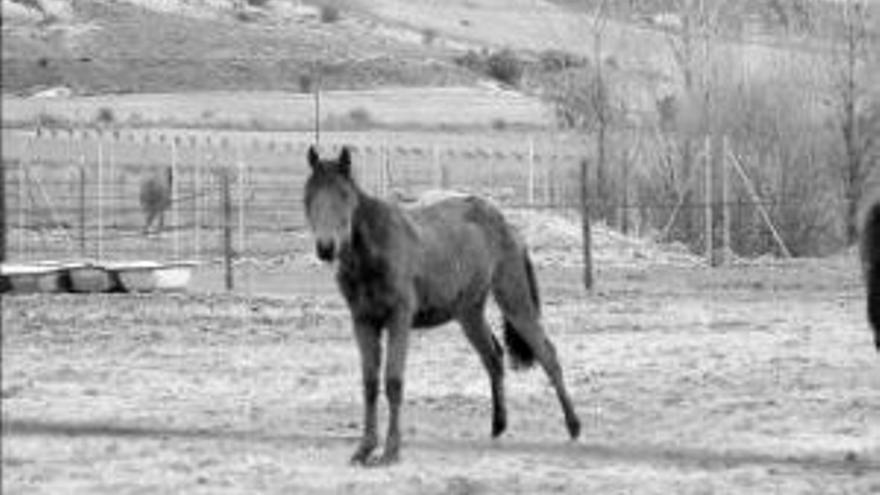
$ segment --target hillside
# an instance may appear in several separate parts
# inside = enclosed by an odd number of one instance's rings
[[[64,85],[81,94],[116,92],[170,92],[200,90],[308,90],[313,81],[316,60],[322,65],[322,87],[349,89],[391,85],[410,86],[472,84],[475,79],[473,75],[445,61],[440,51],[373,34],[369,26],[344,17],[332,22],[269,10],[196,9],[193,2],[150,2],[147,6],[130,3],[84,0],[73,3],[68,16],[35,22],[33,8],[28,17],[21,3],[4,0],[3,55],[3,87],[5,93],[28,93],[41,88]],[[190,5],[190,10],[157,8],[176,4]]]
[[[595,65],[594,0],[338,0],[322,0],[324,7],[296,0],[131,0],[122,3],[96,0],[3,0],[3,94],[29,95],[49,87],[69,87],[76,96],[110,93],[170,93],[204,91],[269,91],[306,92],[314,87],[318,61],[323,89],[370,89],[386,87],[472,86],[488,76],[464,68],[456,62],[466,53],[485,53],[509,47],[522,59],[537,60],[549,50],[570,53]],[[750,0],[722,19],[719,37],[713,45],[711,62],[702,66],[720,82],[786,83],[793,88],[829,88],[832,62],[818,34],[812,37],[784,23],[795,23],[769,7],[773,2]],[[614,5],[602,33],[602,56],[614,94],[633,112],[655,114],[657,102],[682,91],[683,77],[673,40],[675,17],[663,17],[671,1],[655,0]],[[866,87],[880,87],[880,63],[867,65]],[[540,79],[523,85],[526,92],[542,93],[548,81]],[[322,9],[331,5],[336,17],[322,20]]]

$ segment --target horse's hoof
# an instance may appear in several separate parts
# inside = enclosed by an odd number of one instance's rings
[[[352,465],[369,466],[373,461],[371,454],[375,447],[366,445],[360,445],[350,459],[350,464]]]
[[[368,467],[387,467],[396,464],[400,462],[400,457],[399,452],[393,452],[385,451],[381,456],[375,457],[371,457],[364,465]]]
[[[577,440],[580,434],[581,428],[580,422],[577,418],[573,418],[567,421],[567,428],[569,432],[571,440]]]
[[[506,429],[506,420],[501,419],[501,420],[496,419],[492,425],[492,432],[491,434],[492,438],[498,438],[502,434],[503,434]]]

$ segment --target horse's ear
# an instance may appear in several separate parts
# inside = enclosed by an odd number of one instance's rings
[[[339,159],[338,158],[340,172],[347,177],[351,177],[351,158],[349,149],[345,146],[343,146],[340,152]]]
[[[308,158],[308,162],[312,169],[315,169],[319,163],[319,157],[317,152],[314,146],[310,146],[307,153]]]

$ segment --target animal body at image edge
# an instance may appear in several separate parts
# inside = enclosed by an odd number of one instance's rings
[[[860,240],[860,251],[867,296],[867,316],[874,333],[875,348],[880,352],[880,190],[867,201],[862,213],[860,224],[862,228]]]
[[[366,194],[352,178],[350,150],[343,148],[336,159],[321,159],[314,148],[307,150],[311,173],[305,185],[305,208],[320,260],[337,263],[336,281],[350,309],[356,339],[361,358],[364,410],[362,438],[350,461],[356,464],[383,465],[398,461],[400,448],[400,416],[409,330],[437,326],[452,320],[458,322],[488,373],[493,404],[492,437],[502,435],[507,423],[504,389],[503,349],[485,318],[485,306],[491,292],[504,317],[504,340],[514,368],[524,368],[537,361],[547,374],[559,400],[570,438],[578,438],[581,425],[567,390],[555,349],[540,323],[540,301],[534,271],[524,242],[506,221],[500,211],[485,200],[472,196],[451,197],[426,205],[406,209]],[[388,429],[382,456],[372,455],[378,445],[377,414],[383,331],[387,340],[384,385],[389,408]]]

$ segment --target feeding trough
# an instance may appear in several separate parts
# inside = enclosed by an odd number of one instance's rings
[[[103,266],[114,274],[122,290],[129,292],[148,292],[160,290],[165,291],[184,290],[192,277],[192,270],[198,263],[190,261],[184,261],[169,263],[163,263],[152,261],[132,261],[130,262],[120,262],[108,263]]]
[[[57,292],[63,289],[64,266],[57,264],[38,263],[34,264],[0,264],[0,292],[22,293]]]
[[[90,263],[85,263],[79,265],[66,267],[70,282],[70,289],[72,292],[85,293],[96,293],[109,292],[118,288],[118,283],[113,273],[102,266]]]

